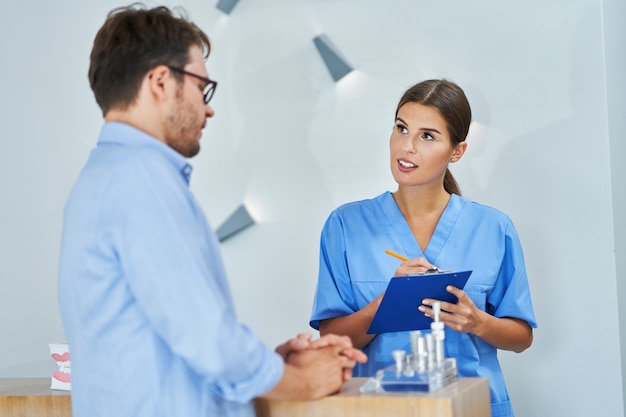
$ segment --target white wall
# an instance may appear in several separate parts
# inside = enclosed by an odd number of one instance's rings
[[[539,327],[532,348],[523,354],[501,353],[505,374],[518,417],[592,415],[601,404],[604,416],[624,415],[619,302],[626,297],[626,288],[616,278],[624,273],[624,126],[624,7],[619,0],[533,0],[518,4],[493,0],[428,2],[421,0],[241,0],[229,17],[214,8],[216,1],[180,0],[190,15],[211,37],[215,48],[208,62],[209,75],[220,82],[213,104],[217,114],[204,131],[201,154],[194,159],[193,190],[216,228],[243,201],[260,223],[222,244],[240,319],[253,327],[272,346],[308,328],[308,319],[315,285],[319,232],[328,212],[343,202],[373,196],[395,187],[389,173],[387,144],[397,100],[408,85],[426,78],[447,77],[464,87],[474,107],[475,121],[466,156],[453,170],[466,196],[497,207],[512,215],[523,241]],[[108,10],[121,4],[110,0],[93,3],[74,0],[15,2],[4,5],[0,20],[3,92],[0,107],[3,149],[0,155],[0,329],[0,377],[47,376],[55,369],[46,344],[64,339],[56,298],[56,269],[62,210],[67,194],[98,134],[102,119],[88,86],[86,74],[91,43]],[[359,71],[334,85],[311,40],[324,31]]]
[[[606,58],[608,117],[611,160],[611,173],[613,197],[614,228],[615,234],[615,250],[617,287],[620,331],[620,339],[622,348],[621,369],[623,382],[626,375],[626,361],[624,361],[624,348],[626,343],[626,312],[626,280],[622,279],[626,276],[626,215],[626,193],[626,164],[622,163],[626,152],[626,119],[623,114],[626,107],[626,57],[624,53],[624,42],[626,38],[626,28],[623,23],[623,18],[626,14],[626,2],[619,0],[603,1],[605,35],[605,50]]]

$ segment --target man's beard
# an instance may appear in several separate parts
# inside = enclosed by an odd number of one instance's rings
[[[183,86],[181,86],[176,93],[176,103],[174,113],[168,116],[168,130],[166,140],[167,145],[185,157],[190,158],[198,154],[200,150],[199,138],[196,138],[196,133],[200,126],[200,122],[194,116],[194,110],[188,106],[183,98]]]

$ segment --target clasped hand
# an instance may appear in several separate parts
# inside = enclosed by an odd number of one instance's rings
[[[309,333],[303,333],[276,348],[276,352],[280,354],[287,363],[299,367],[304,367],[315,361],[323,361],[332,366],[340,366],[343,383],[350,379],[353,369],[357,362],[364,363],[367,361],[367,356],[361,351],[353,347],[352,343],[349,337],[332,334],[325,335],[316,340],[312,340],[312,335]]]

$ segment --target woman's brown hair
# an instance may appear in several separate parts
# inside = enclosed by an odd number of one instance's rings
[[[454,147],[466,139],[471,121],[471,108],[466,96],[462,89],[456,84],[450,81],[443,79],[433,79],[420,82],[410,87],[402,96],[398,104],[395,115],[396,117],[400,108],[405,104],[409,102],[417,103],[432,107],[438,110],[446,122],[452,145]],[[460,188],[449,169],[447,169],[444,178],[444,188],[448,193],[453,194],[461,195]]]

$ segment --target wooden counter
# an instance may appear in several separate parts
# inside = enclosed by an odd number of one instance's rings
[[[255,406],[258,417],[368,417],[372,416],[417,417],[491,417],[488,379],[482,378],[460,378],[445,388],[433,393],[383,393],[361,394],[358,389],[367,380],[364,378],[354,378],[344,386],[341,393],[315,401],[283,401],[256,399]],[[70,391],[50,390],[50,378],[20,378],[16,379],[0,379],[0,417],[71,417],[71,402]]]
[[[71,399],[69,391],[54,390],[50,390],[51,378],[17,378],[15,379],[0,379],[0,417],[71,417]]]
[[[359,389],[367,379],[363,378],[354,378],[345,384],[341,393],[315,401],[284,401],[260,399],[255,399],[255,406],[258,417],[366,417],[392,416],[397,417],[491,417],[489,384],[487,378],[461,378],[447,386],[433,393],[414,392],[410,393],[376,393],[360,394]]]

